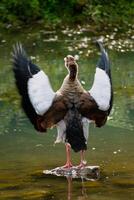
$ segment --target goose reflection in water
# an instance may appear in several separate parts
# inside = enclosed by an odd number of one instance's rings
[[[91,181],[97,181],[100,177],[100,171],[99,166],[85,166],[87,167],[80,168],[74,167],[70,169],[64,169],[60,167],[54,168],[56,169],[48,170],[44,170],[43,173],[49,175],[62,177],[66,177],[67,181],[67,200],[71,200],[73,195],[73,180],[81,180],[82,184],[81,192],[81,196],[78,197],[79,200],[83,200],[88,198],[87,194],[86,193],[86,188],[84,186],[84,182]]]

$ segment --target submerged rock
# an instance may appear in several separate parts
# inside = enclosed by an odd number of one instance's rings
[[[98,166],[87,166],[83,167],[80,167],[82,168],[76,167],[72,167],[68,169],[69,168],[58,167],[51,170],[44,170],[43,172],[44,174],[48,174],[58,176],[68,177],[75,178],[79,178],[87,180],[98,180],[100,176],[100,167]]]

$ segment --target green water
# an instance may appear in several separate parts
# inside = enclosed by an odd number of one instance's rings
[[[101,175],[100,180],[94,182],[78,179],[68,180],[64,178],[47,175],[43,175],[42,170],[49,169],[63,165],[65,161],[64,144],[53,146],[56,136],[56,129],[50,130],[44,134],[37,133],[27,119],[19,105],[20,99],[15,87],[11,66],[11,58],[10,54],[13,44],[17,41],[21,41],[24,45],[29,53],[37,64],[48,74],[54,89],[57,90],[60,86],[64,77],[67,73],[64,64],[63,58],[68,54],[79,54],[80,78],[86,89],[91,87],[96,64],[98,56],[95,46],[90,42],[100,34],[93,35],[89,30],[76,31],[72,30],[55,31],[48,31],[37,29],[33,30],[17,30],[10,32],[8,30],[0,32],[0,200],[31,200],[49,200],[53,199],[58,200],[64,200],[68,199],[75,200],[96,200],[100,199],[107,200],[129,200],[134,199],[134,124],[134,54],[134,42],[128,38],[120,38],[115,36],[115,39],[106,39],[112,37],[102,33],[105,37],[105,44],[109,49],[109,53],[112,66],[113,83],[114,91],[114,104],[112,112],[106,126],[100,129],[91,126],[87,153],[86,154],[88,164],[93,165],[99,165],[101,169]],[[79,161],[79,154],[72,152],[73,162],[76,165]],[[120,41],[129,41],[125,43],[120,43]],[[120,44],[121,48],[117,48]]]

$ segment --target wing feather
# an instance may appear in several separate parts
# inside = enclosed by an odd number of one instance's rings
[[[43,71],[41,71],[39,67],[31,62],[31,60],[27,57],[26,53],[21,44],[16,44],[14,47],[12,54],[13,62],[13,69],[15,77],[16,83],[16,85],[20,94],[22,98],[22,106],[25,112],[30,120],[38,131],[38,127],[37,122],[40,117],[44,115],[51,106],[55,96],[55,94],[52,89],[47,76]]]
[[[94,79],[93,85],[89,92],[90,94],[96,102],[100,110],[105,111],[110,111],[112,107],[112,101],[113,95],[112,86],[111,73],[110,68],[110,64],[107,52],[105,50],[100,42],[98,42],[98,44],[100,48],[101,52],[101,56],[96,68],[96,71]]]
[[[49,109],[52,104],[53,100],[54,100],[55,94],[52,89],[48,78],[46,74],[42,71],[41,71],[34,75],[33,76],[33,77],[28,80],[28,92],[30,100],[37,114],[42,115]]]
[[[108,110],[110,106],[111,92],[111,87],[110,80],[108,76],[105,72],[105,71],[97,67],[94,79],[93,85],[90,91],[89,91],[91,96],[93,97],[99,107],[99,109],[104,111]]]

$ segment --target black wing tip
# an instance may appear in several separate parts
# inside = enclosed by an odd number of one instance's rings
[[[110,63],[109,58],[107,52],[103,46],[103,42],[99,40],[96,40],[96,44],[100,51],[101,51],[101,55],[99,60],[97,64],[97,67],[102,69],[102,70],[106,71],[107,74],[111,73],[109,72],[110,70]]]
[[[25,58],[27,58],[26,52],[25,51],[21,42],[17,42],[17,43],[13,45],[13,49],[11,53],[13,63],[16,62],[17,59],[21,56]]]
[[[103,41],[97,40],[95,42],[97,47],[98,47],[101,52],[106,54],[106,51],[104,47],[103,46]]]

